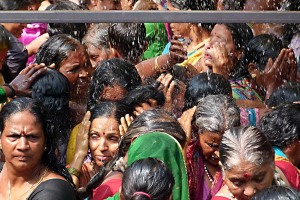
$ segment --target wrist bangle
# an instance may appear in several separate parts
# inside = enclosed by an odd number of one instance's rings
[[[76,176],[79,180],[80,175],[80,171],[77,169],[73,167],[68,167],[68,169],[67,167],[68,171],[70,174]]]
[[[2,86],[5,86],[7,87],[11,90],[12,96],[13,97],[17,96],[16,95],[14,88],[10,85],[6,83]]]
[[[159,56],[155,58],[155,71],[157,72],[161,72],[160,66],[158,64],[158,60]]]

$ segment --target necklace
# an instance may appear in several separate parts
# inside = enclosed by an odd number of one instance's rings
[[[47,167],[44,171],[44,172],[41,177],[36,183],[32,184],[30,188],[22,194],[19,196],[17,197],[19,198],[23,196],[31,190],[40,184],[44,178],[48,170],[48,169]],[[11,188],[10,179],[8,182],[8,192],[9,200],[11,200]]]
[[[212,183],[214,182],[214,178],[213,177],[209,171],[206,165],[204,163],[204,170],[211,184]]]

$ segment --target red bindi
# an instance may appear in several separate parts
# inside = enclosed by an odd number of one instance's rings
[[[245,179],[249,179],[251,176],[251,174],[249,173],[244,173],[244,177]]]
[[[21,136],[25,136],[25,131],[22,131],[20,132]]]

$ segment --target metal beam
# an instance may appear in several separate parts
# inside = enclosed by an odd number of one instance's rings
[[[99,12],[85,11],[0,11],[0,23],[11,22],[30,23],[34,22],[55,23],[73,23],[110,22],[176,22],[207,23],[281,23],[300,23],[300,12],[294,11],[217,11],[103,11]]]

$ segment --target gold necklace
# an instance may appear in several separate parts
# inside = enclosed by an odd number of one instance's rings
[[[30,188],[25,192],[19,196],[18,195],[18,199],[23,196],[31,190],[37,186],[41,183],[45,176],[48,171],[48,169],[47,167],[44,171],[43,175],[41,177],[36,183],[32,184]],[[8,182],[8,192],[9,200],[11,200],[11,188],[10,179]]]

